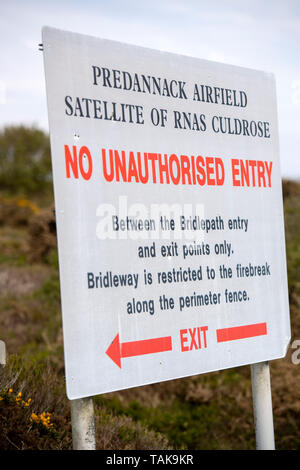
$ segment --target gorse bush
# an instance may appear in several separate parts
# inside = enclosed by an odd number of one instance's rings
[[[41,130],[34,127],[14,126],[9,126],[0,131],[0,189],[10,194],[16,194],[33,195],[42,192],[52,192],[52,179],[50,149],[50,143],[48,135]]]

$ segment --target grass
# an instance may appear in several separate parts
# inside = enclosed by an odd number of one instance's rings
[[[30,221],[16,215],[15,219],[0,225],[0,243],[2,247],[0,257],[0,338],[5,340],[8,353],[8,365],[0,370],[0,421],[1,449],[72,449],[69,401],[66,397],[57,251],[51,243],[43,250],[39,250],[40,256],[32,261],[31,254],[38,239],[30,240]],[[255,441],[252,406],[250,367],[242,367],[130,389],[94,397],[97,449],[255,449]],[[271,363],[271,373],[276,444],[277,449],[300,449],[300,392],[298,384],[299,367],[291,362],[291,347],[285,358]],[[292,331],[292,341],[300,337],[300,210],[299,185],[291,185],[284,198],[287,254]],[[44,425],[41,416],[50,418],[51,427]],[[47,237],[39,237],[42,243],[46,243]],[[30,398],[30,405],[26,406],[21,402],[27,403]],[[17,400],[20,392],[21,400]]]

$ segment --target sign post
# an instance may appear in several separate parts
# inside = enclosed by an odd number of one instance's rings
[[[260,363],[251,365],[252,392],[253,396],[253,404],[256,439],[256,446],[257,450],[275,450],[274,433],[271,390],[270,377],[269,363],[267,362]]]
[[[95,450],[96,448],[95,432],[94,417],[94,406],[92,397],[82,398],[83,399],[70,400],[71,412],[72,432],[73,450]]]
[[[275,83],[274,76],[269,73],[161,52],[44,27],[43,41],[58,241],[67,395],[73,401],[103,393],[245,365],[264,363],[285,356],[290,338],[290,330]],[[254,407],[257,430],[261,428],[260,397],[268,394],[261,388],[263,371],[252,365],[254,388]]]
[[[1,340],[0,341],[0,365],[6,365],[6,349],[5,342]]]

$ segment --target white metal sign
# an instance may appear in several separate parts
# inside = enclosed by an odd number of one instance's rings
[[[48,28],[43,28],[43,41],[57,221],[64,341],[68,398],[73,399],[140,385],[283,357],[290,339],[290,329],[276,104],[275,80],[272,74],[132,46]]]

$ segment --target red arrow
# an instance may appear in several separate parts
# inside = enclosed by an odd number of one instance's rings
[[[172,341],[171,336],[151,339],[128,342],[120,343],[119,340],[119,333],[118,333],[106,351],[106,353],[121,369],[121,358],[131,357],[135,356],[155,353],[168,351],[172,351]]]

